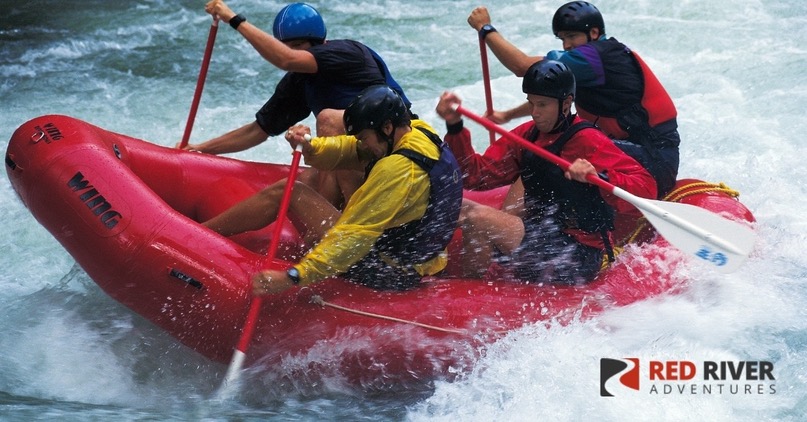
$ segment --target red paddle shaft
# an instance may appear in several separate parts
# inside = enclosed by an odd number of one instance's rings
[[[294,151],[290,171],[280,204],[273,234],[267,254],[267,258],[266,265],[270,265],[275,258],[279,245],[283,227],[283,223],[287,216],[292,194],[293,188],[296,178],[300,162],[302,143]],[[242,333],[236,348],[244,354],[249,346],[258,318],[258,314],[262,303],[262,296],[256,296],[252,300],[245,323],[243,328]]]
[[[483,81],[486,103],[486,111],[489,116],[493,111],[492,96],[488,62],[486,42],[480,35],[479,39],[481,63],[483,76]],[[490,130],[490,143],[492,144],[496,138],[494,130]]]
[[[183,148],[188,144],[193,125],[200,101],[202,92],[206,78],[207,73],[218,28],[218,20],[214,18],[210,28],[204,56],[199,75],[197,80],[197,84],[188,118],[182,140],[179,146],[179,150]]]
[[[246,357],[246,353],[252,338],[257,323],[262,301],[262,296],[257,296],[252,299],[242,331],[223,383],[219,390],[218,395],[221,399],[226,398],[234,389],[239,377],[241,369]],[[270,265],[276,256],[284,221],[287,215],[293,188],[296,179],[301,157],[302,144],[298,144],[295,148],[288,178],[279,207],[273,235],[267,254],[266,265]],[[308,141],[311,137],[306,135]]]
[[[267,254],[267,258],[266,265],[271,264],[275,257],[279,246],[279,241],[282,233],[283,225],[287,215],[293,189],[300,162],[301,153],[301,144],[294,150],[290,173],[284,191],[279,208],[272,239]],[[244,354],[249,346],[258,318],[258,314],[262,303],[262,296],[256,296],[252,300],[242,332],[242,334],[236,348]]]

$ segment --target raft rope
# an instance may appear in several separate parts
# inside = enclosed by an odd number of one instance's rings
[[[457,329],[444,328],[421,323],[414,321],[383,315],[362,311],[334,304],[326,301],[320,295],[312,295],[310,301],[312,303],[325,307],[331,307],[335,309],[344,311],[364,316],[385,320],[407,324],[416,326],[436,331],[464,335],[469,335],[468,331]]]
[[[686,197],[694,195],[712,192],[718,192],[723,193],[734,198],[738,198],[740,194],[739,191],[732,189],[722,182],[718,183],[704,182],[694,182],[682,186],[669,193],[661,200],[671,202],[679,202]],[[631,234],[616,243],[613,248],[616,257],[624,250],[624,246],[635,241],[639,234],[646,228],[648,223],[645,217],[641,216],[637,221],[637,226]],[[604,256],[601,269],[607,268],[610,264],[606,256]]]

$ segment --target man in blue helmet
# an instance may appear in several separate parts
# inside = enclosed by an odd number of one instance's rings
[[[302,142],[305,159],[315,167],[352,167],[369,162],[366,179],[341,213],[314,190],[304,185],[297,185],[293,191],[289,213],[295,225],[314,246],[297,264],[286,270],[266,270],[256,275],[253,282],[255,294],[278,293],[295,285],[306,286],[331,276],[341,275],[348,280],[378,289],[404,289],[416,286],[422,276],[436,274],[448,264],[446,248],[457,226],[462,198],[462,184],[458,165],[452,153],[427,123],[411,118],[403,99],[389,86],[377,85],[365,89],[346,108],[343,119],[347,135],[312,138],[310,142],[304,141],[304,135],[311,132],[306,125],[294,125],[287,133],[286,138],[292,146]],[[206,222],[205,226],[224,236],[264,227],[275,219],[286,181],[281,180]]]
[[[529,56],[507,41],[492,25],[488,10],[484,7],[474,8],[467,21],[476,30],[502,64],[518,76],[523,76],[529,66],[544,58],[557,60],[567,65],[575,73],[578,94],[575,103],[579,116],[598,125],[623,150],[645,166],[657,182],[659,198],[665,196],[674,186],[678,174],[680,137],[677,128],[677,111],[672,99],[654,74],[638,54],[614,38],[606,36],[603,17],[595,6],[585,1],[572,1],[558,8],[552,20],[552,32],[562,41],[563,51],[554,50],[543,56]],[[529,107],[525,104],[511,110],[493,113],[490,118],[500,124],[516,117],[528,116]]]
[[[270,136],[279,135],[314,112],[316,119],[316,135],[321,136],[333,136],[346,133],[341,118],[345,108],[365,87],[380,84],[391,86],[402,98],[408,109],[411,105],[400,86],[394,79],[382,58],[371,49],[359,42],[351,40],[326,40],[326,27],[322,17],[314,7],[304,3],[292,3],[281,9],[274,21],[272,36],[253,25],[242,14],[236,14],[221,0],[207,2],[206,12],[226,22],[249,42],[262,57],[278,68],[287,72],[278,84],[273,95],[257,113],[255,121],[218,137],[197,145],[188,145],[187,149],[214,154],[230,153],[244,150],[264,142]],[[307,169],[299,180],[314,187],[335,205],[342,207],[362,181],[363,173],[344,170],[322,171]]]

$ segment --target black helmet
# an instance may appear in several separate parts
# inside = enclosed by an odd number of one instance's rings
[[[576,86],[574,75],[566,65],[558,61],[550,60],[542,60],[530,66],[525,75],[522,82],[522,89],[524,93],[549,97],[556,98],[561,101],[570,95],[574,98]]]
[[[388,120],[396,127],[409,120],[408,112],[404,102],[396,91],[385,85],[374,85],[363,90],[346,108],[342,119],[348,135],[354,135],[365,129],[372,129],[379,130]]]
[[[553,18],[552,23],[553,33],[557,36],[560,31],[575,31],[588,33],[591,28],[597,27],[603,35],[605,33],[604,20],[599,10],[593,5],[584,1],[574,1],[561,6],[556,12]]]

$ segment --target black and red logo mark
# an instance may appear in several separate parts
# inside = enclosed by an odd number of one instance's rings
[[[32,138],[35,143],[40,141],[44,139],[46,143],[63,139],[64,137],[59,128],[53,123],[49,122],[42,126],[35,126],[36,131]]]
[[[615,359],[607,358],[600,358],[600,395],[603,397],[614,397],[606,388],[606,383],[612,378],[620,374],[618,380],[624,386],[635,390],[639,390],[639,360],[635,358]]]

